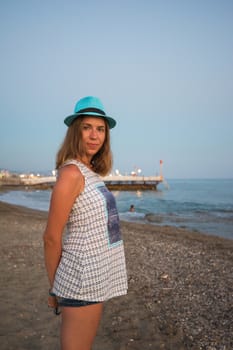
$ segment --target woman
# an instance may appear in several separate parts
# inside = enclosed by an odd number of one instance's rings
[[[62,311],[61,338],[61,346],[63,350],[90,350],[100,321],[104,301],[127,293],[127,279],[123,244],[119,227],[119,220],[114,197],[106,188],[101,177],[109,173],[112,165],[112,158],[110,146],[110,129],[116,125],[116,121],[105,114],[104,107],[99,99],[89,95],[76,103],[74,114],[67,117],[64,121],[68,128],[64,141],[57,155],[56,167],[58,171],[58,177],[52,193],[47,224],[44,237],[45,262],[50,285],[48,305],[57,311],[59,305]],[[66,232],[63,238],[62,234],[66,225]]]

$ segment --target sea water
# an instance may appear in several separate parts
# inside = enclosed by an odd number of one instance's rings
[[[121,220],[143,223],[161,225],[168,225],[187,228],[192,230],[223,237],[233,239],[233,179],[210,179],[196,180],[169,180],[164,184],[160,184],[156,191],[113,191]],[[49,207],[49,202],[52,191],[46,190],[16,190],[0,194],[0,200],[17,205],[22,205],[31,208],[47,211]],[[132,203],[135,208],[135,212],[129,212],[129,208]]]

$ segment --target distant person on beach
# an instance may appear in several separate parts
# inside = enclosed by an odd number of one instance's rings
[[[129,209],[130,212],[135,212],[135,209],[134,205],[131,205]]]
[[[61,327],[61,350],[91,350],[101,317],[104,301],[127,293],[127,278],[123,243],[119,226],[119,219],[114,196],[109,192],[100,176],[104,176],[110,172],[112,164],[112,157],[110,145],[110,129],[116,125],[116,121],[105,114],[104,107],[99,99],[92,96],[87,96],[78,101],[73,114],[65,118],[64,123],[69,127],[64,140],[57,154],[56,165],[58,176],[52,193],[47,224],[44,234],[44,246],[45,262],[50,286],[48,300],[48,306],[54,309],[57,315],[61,309],[62,322]],[[66,231],[63,238],[63,231],[66,225]]]

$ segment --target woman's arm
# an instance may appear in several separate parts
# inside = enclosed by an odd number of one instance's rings
[[[56,271],[61,257],[62,247],[62,234],[70,213],[71,209],[76,198],[82,191],[84,187],[84,180],[83,176],[79,170],[75,165],[69,165],[59,170],[59,175],[53,190],[51,198],[47,224],[43,237],[44,241],[44,249],[45,263],[50,285],[52,287],[54,280]]]

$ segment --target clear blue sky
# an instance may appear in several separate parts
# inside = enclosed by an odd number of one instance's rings
[[[0,0],[0,94],[1,98],[0,109],[0,167],[12,170],[32,171],[53,169],[56,152],[66,132],[63,118],[72,113],[77,100],[86,95],[95,95],[101,98],[109,115],[117,118],[118,124],[112,131],[112,145],[114,157],[114,168],[124,173],[132,171],[136,167],[141,167],[143,175],[153,175],[159,171],[159,159],[164,160],[163,171],[166,178],[194,178],[233,177],[233,1],[219,0],[140,0],[97,1],[45,0]]]

